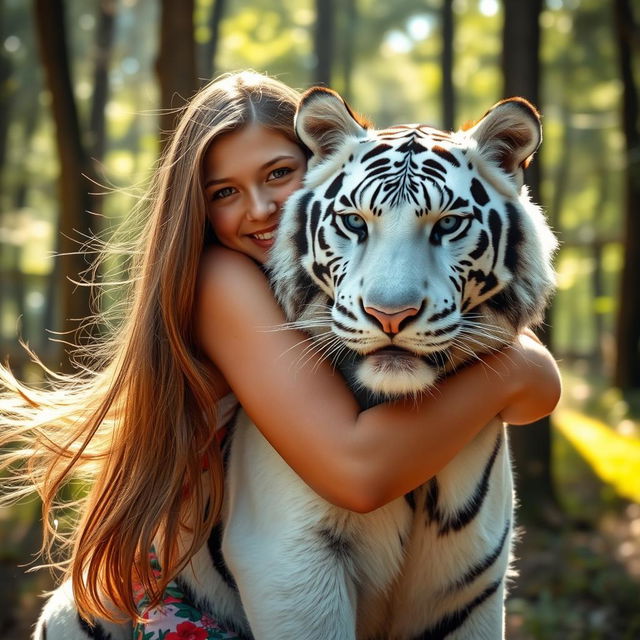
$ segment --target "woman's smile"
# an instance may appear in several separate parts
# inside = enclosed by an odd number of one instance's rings
[[[261,231],[255,232],[249,235],[254,242],[261,248],[266,250],[270,249],[274,242],[277,225],[274,225],[270,227]]]

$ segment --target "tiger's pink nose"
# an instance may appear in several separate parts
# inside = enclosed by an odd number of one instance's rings
[[[388,334],[395,334],[399,333],[401,323],[406,319],[414,316],[418,314],[419,310],[418,308],[409,307],[397,312],[389,313],[378,309],[374,307],[363,307],[367,314],[375,318],[380,324],[384,332]]]

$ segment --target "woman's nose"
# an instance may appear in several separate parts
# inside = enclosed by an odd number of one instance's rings
[[[256,220],[263,220],[267,219],[277,211],[277,204],[266,193],[260,192],[252,193],[249,204],[247,216],[249,219]]]

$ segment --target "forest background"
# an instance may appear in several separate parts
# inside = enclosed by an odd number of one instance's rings
[[[85,317],[89,308],[88,290],[69,283],[89,264],[76,250],[89,235],[106,233],[128,214],[142,191],[178,108],[206,81],[225,71],[250,68],[269,73],[300,89],[319,83],[333,87],[379,126],[419,121],[449,129],[478,118],[501,97],[522,95],[533,101],[543,113],[544,143],[526,177],[536,200],[541,202],[562,244],[557,257],[558,290],[541,333],[560,361],[565,387],[563,402],[550,420],[512,431],[523,534],[517,550],[520,577],[515,580],[508,604],[508,637],[513,640],[631,639],[640,637],[640,230],[640,5],[632,0],[260,0],[33,0],[0,0],[0,355],[23,378],[36,382],[39,375],[18,340],[24,340],[54,370],[69,370],[64,332],[75,326],[66,319]],[[53,584],[47,572],[24,573],[39,544],[39,506],[33,500],[0,514],[0,638],[26,638],[42,601],[36,595]]]

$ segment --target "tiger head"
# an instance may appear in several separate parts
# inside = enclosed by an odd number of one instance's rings
[[[296,117],[296,132],[312,154],[304,184],[286,203],[268,267],[276,295],[293,327],[302,328],[314,336],[316,351],[333,359],[353,386],[375,396],[416,394],[465,361],[510,342],[522,327],[540,322],[554,279],[551,261],[556,242],[539,208],[530,201],[522,173],[542,140],[539,114],[526,100],[515,98],[499,102],[473,127],[456,132],[445,132],[420,124],[375,130],[360,121],[336,92],[314,87],[304,95]]]

